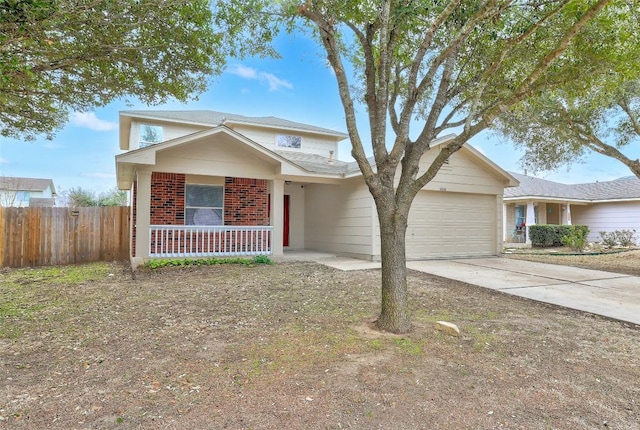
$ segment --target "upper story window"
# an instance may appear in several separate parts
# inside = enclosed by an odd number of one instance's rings
[[[140,124],[140,132],[139,147],[142,148],[147,147],[154,144],[159,143],[163,141],[163,130],[162,126],[153,125],[145,124]]]
[[[17,191],[16,194],[16,201],[19,202],[25,202],[30,200],[31,194],[30,196],[30,191]]]
[[[185,204],[185,225],[223,225],[223,212],[224,190],[224,186],[206,185],[186,184],[185,195],[186,193]]]
[[[276,147],[281,148],[286,148],[301,149],[301,144],[302,139],[300,136],[288,135],[276,135]]]

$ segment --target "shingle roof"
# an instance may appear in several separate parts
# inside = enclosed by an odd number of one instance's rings
[[[302,153],[297,152],[276,150],[276,153],[286,159],[310,172],[317,173],[340,174],[345,174],[350,163],[333,159],[332,161],[327,157],[314,154]]]
[[[263,117],[252,117],[230,113],[219,112],[208,110],[128,110],[120,113],[131,116],[141,116],[149,118],[156,118],[160,120],[172,120],[182,122],[214,126],[236,123],[264,126],[282,129],[302,130],[314,133],[319,133],[344,138],[349,137],[345,133],[338,131],[283,119],[271,116]]]
[[[29,203],[29,207],[51,207],[55,206],[55,199],[53,198],[30,198]]]
[[[504,198],[532,197],[549,198],[556,198],[572,200],[601,200],[640,199],[640,179],[634,176],[630,176],[624,177],[611,181],[577,184],[563,184],[513,172],[509,172],[520,182],[520,186],[505,189]]]
[[[53,194],[56,194],[52,179],[15,177],[6,177],[0,176],[0,189],[4,190],[19,191],[44,191],[48,187],[50,187]]]

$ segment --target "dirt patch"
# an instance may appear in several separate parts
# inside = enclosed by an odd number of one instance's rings
[[[599,253],[579,255],[557,255],[563,253],[553,249],[539,250],[534,249],[529,251],[519,250],[513,253],[505,254],[506,257],[516,259],[547,263],[565,265],[632,275],[636,276],[640,276],[640,250],[618,251],[607,253],[597,254]]]
[[[0,429],[158,429],[212,428],[247,429],[267,428],[370,429],[469,429],[594,428],[637,429],[640,421],[640,339],[638,327],[571,310],[541,304],[424,274],[409,272],[411,313],[416,326],[410,334],[401,336],[376,333],[367,326],[379,312],[379,270],[343,272],[311,263],[283,263],[273,266],[222,266],[139,271],[134,281],[124,265],[89,265],[55,269],[3,271],[0,283],[0,378]],[[461,337],[448,337],[433,328],[435,320],[448,320],[460,326]]]

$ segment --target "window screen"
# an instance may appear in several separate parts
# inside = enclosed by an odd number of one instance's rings
[[[186,184],[185,221],[186,225],[223,225],[223,186]]]
[[[276,140],[276,146],[283,148],[294,148],[298,149],[301,148],[301,141],[302,141],[300,136],[286,135],[277,135]]]
[[[148,147],[149,146],[163,141],[163,129],[161,126],[142,124],[140,127],[140,140],[139,144],[140,148]]]

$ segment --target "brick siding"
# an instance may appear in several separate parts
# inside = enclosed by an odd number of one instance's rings
[[[181,174],[153,172],[151,179],[151,197],[150,220],[150,225],[184,225],[185,203],[185,175]]]
[[[224,224],[242,226],[267,226],[269,221],[268,204],[269,193],[267,181],[258,179],[226,177],[224,189]],[[150,225],[185,225],[185,174],[153,172],[151,179],[151,192]],[[137,183],[133,183],[132,209],[133,231],[132,244],[133,256],[136,256],[136,223]],[[151,244],[155,243],[156,237],[150,238]],[[212,248],[219,248],[219,243]]]
[[[261,226],[268,225],[269,214],[268,213],[268,189],[266,180],[245,178],[225,177],[224,202],[224,213],[225,225],[234,225]]]

